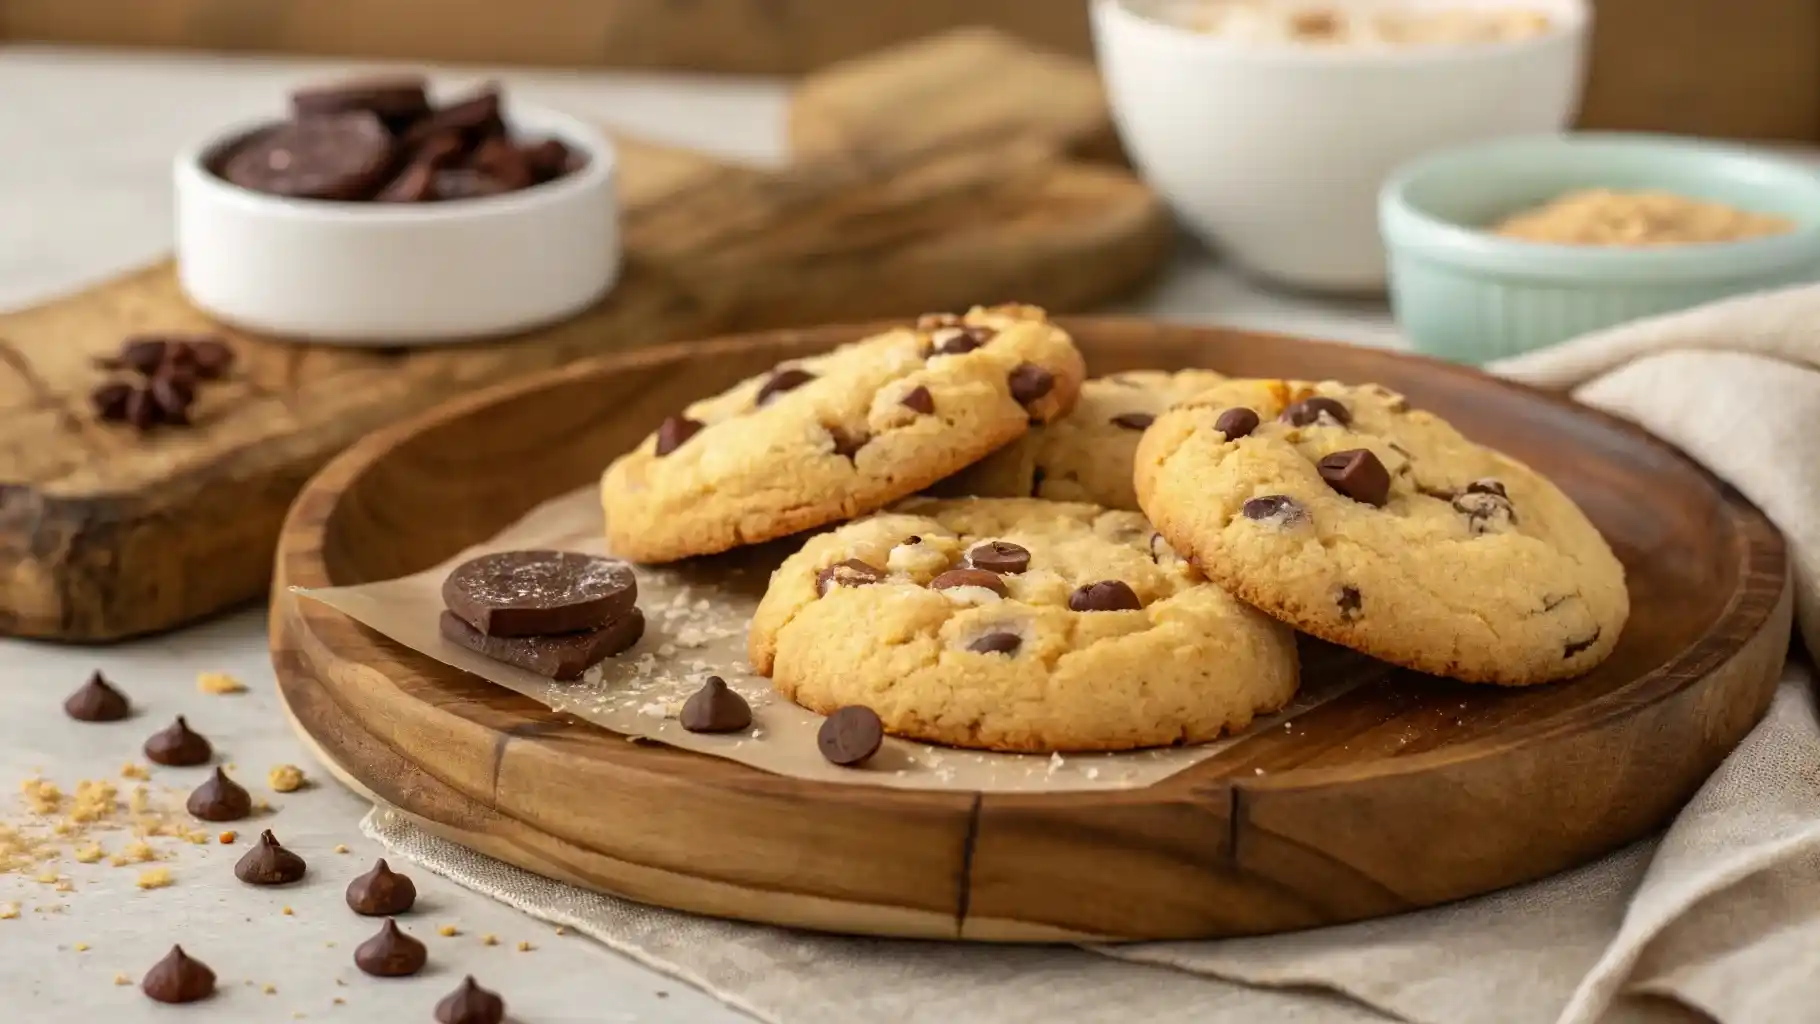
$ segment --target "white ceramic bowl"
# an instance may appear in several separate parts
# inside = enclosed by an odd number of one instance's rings
[[[288,339],[354,345],[436,344],[513,333],[569,317],[603,298],[617,278],[621,258],[614,149],[603,135],[575,118],[540,108],[508,103],[504,116],[516,134],[532,139],[554,136],[587,156],[586,166],[552,182],[495,197],[422,204],[358,203],[298,200],[252,192],[218,177],[205,166],[211,154],[259,125],[238,125],[179,155],[175,162],[176,242],[179,283],[189,300],[207,314],[233,327]]]
[[[1542,35],[1507,42],[1373,49],[1246,43],[1194,31],[1156,16],[1185,0],[1093,0],[1093,21],[1098,57],[1118,131],[1137,168],[1192,230],[1252,273],[1292,286],[1324,291],[1375,292],[1385,287],[1386,261],[1376,222],[1377,191],[1397,166],[1432,151],[1496,137],[1560,130],[1578,109],[1590,15],[1584,0],[1456,0],[1448,6],[1523,7],[1548,13],[1553,25]]]

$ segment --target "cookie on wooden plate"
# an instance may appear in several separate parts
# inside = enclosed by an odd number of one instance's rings
[[[819,355],[789,362],[672,415],[635,450],[616,460],[602,477],[602,496],[610,545],[617,555],[638,561],[663,562],[770,540],[878,510],[955,472],[1073,407],[1085,371],[1070,337],[1033,306],[976,308],[964,316],[938,315]]]
[[[1630,610],[1623,567],[1585,514],[1549,480],[1514,459],[1474,443],[1444,421],[1381,386],[1244,379],[1221,384],[1158,418],[1140,443],[1134,476],[1140,503],[1163,537],[1235,595],[1307,633],[1416,670],[1475,682],[1522,685],[1576,676],[1599,664],[1614,648]]]
[[[1142,515],[1076,503],[978,498],[953,500],[911,499],[894,509],[813,538],[775,572],[748,634],[751,663],[786,696],[817,713],[857,704],[875,710],[890,734],[964,747],[1027,752],[1120,750],[1207,741],[1286,704],[1298,685],[1293,632],[1233,599],[1160,541]]]
[[[931,489],[938,496],[1038,497],[1052,500],[1089,502],[1114,509],[1139,510],[1132,481],[1133,460],[1140,437],[1157,415],[1227,379],[1214,371],[1193,369],[1173,373],[1151,370],[1131,371],[1085,381],[1074,411],[1052,423],[1031,429],[1025,436]]]

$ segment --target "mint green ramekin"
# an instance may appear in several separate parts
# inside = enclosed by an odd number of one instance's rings
[[[1458,362],[1480,363],[1540,348],[1587,332],[1745,292],[1820,280],[1820,172],[1760,152],[1662,135],[1584,133],[1514,138],[1435,154],[1406,165],[1386,183],[1379,197],[1380,228],[1389,256],[1391,302],[1401,328],[1419,352]],[[1747,241],[1635,248],[1538,244],[1495,237],[1483,228],[1505,216],[1579,188],[1654,189],[1788,217],[1798,225],[1792,233]]]

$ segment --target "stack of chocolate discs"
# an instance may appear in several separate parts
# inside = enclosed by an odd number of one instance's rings
[[[552,550],[502,551],[478,557],[455,567],[441,587],[446,611],[440,617],[440,632],[447,640],[492,659],[558,681],[574,681],[599,661],[632,647],[644,633],[644,618],[637,606],[636,577],[625,563],[604,557]]]

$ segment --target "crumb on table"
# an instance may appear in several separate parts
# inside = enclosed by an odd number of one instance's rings
[[[270,769],[267,776],[269,788],[276,792],[287,793],[296,791],[306,784],[306,778],[302,770],[296,766],[288,764],[280,764]]]
[[[205,672],[197,676],[197,689],[204,694],[220,695],[241,693],[247,690],[247,686],[229,674],[215,672]]]
[[[137,887],[143,890],[148,890],[166,887],[172,884],[173,880],[172,876],[168,869],[160,867],[141,872],[136,881]]]

